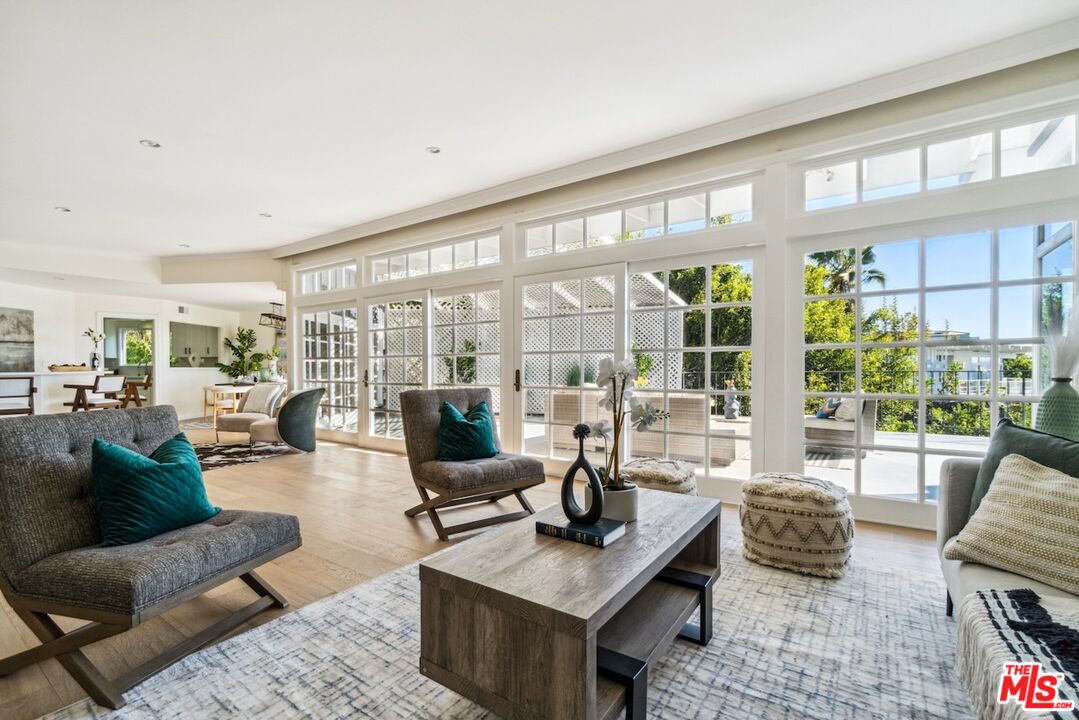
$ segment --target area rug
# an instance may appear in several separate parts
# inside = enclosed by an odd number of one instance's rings
[[[965,692],[955,676],[955,625],[944,615],[942,580],[934,573],[885,568],[868,553],[856,553],[846,576],[839,580],[815,579],[752,564],[741,557],[737,527],[723,533],[722,576],[715,589],[715,637],[706,649],[678,640],[649,674],[649,718],[679,718],[853,720],[858,719],[965,720],[973,717]],[[125,709],[108,712],[85,700],[53,714],[56,719],[110,718],[170,720],[184,718],[493,718],[492,714],[418,673],[418,575],[414,564],[309,606],[195,654],[129,692]]]
[[[291,449],[286,445],[263,443],[256,444],[253,448],[246,443],[240,444],[205,443],[194,445],[203,472],[234,465],[241,464],[253,463],[291,453]]]

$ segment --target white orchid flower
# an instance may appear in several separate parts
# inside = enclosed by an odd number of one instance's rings
[[[589,424],[591,435],[589,436],[598,438],[602,437],[609,441],[609,440],[613,440],[613,426],[606,420],[602,419]]]
[[[637,404],[632,408],[631,421],[637,431],[647,431],[652,424],[661,419],[669,417],[669,413],[663,411],[649,403],[646,402]]]
[[[613,358],[602,358],[599,363],[595,381],[598,386],[603,387],[609,386],[614,381],[615,369]]]

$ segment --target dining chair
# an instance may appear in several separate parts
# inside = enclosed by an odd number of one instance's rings
[[[0,378],[0,416],[27,415],[34,415],[34,395],[37,390],[32,376],[25,377],[10,377]]]

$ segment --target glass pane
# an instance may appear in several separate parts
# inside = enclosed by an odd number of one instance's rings
[[[868,393],[891,394],[916,394],[918,390],[918,349],[914,347],[900,347],[896,348],[867,348],[862,350],[862,391]]]
[[[588,247],[611,244],[617,241],[621,235],[621,211],[615,211],[589,216],[586,221]]]
[[[638,273],[631,276],[629,289],[630,309],[646,307],[662,307],[665,303],[665,292],[664,285],[665,273],[660,272],[652,273]]]
[[[868,343],[884,343],[910,341],[917,341],[919,337],[919,299],[917,294],[864,297],[861,301],[862,329],[862,341]]]
[[[928,189],[933,190],[992,179],[992,133],[985,133],[970,137],[929,145],[927,151]]]
[[[453,269],[453,247],[450,245],[430,249],[430,270],[432,273],[445,272]]]
[[[728,390],[747,391],[752,389],[752,353],[748,351],[742,352],[711,352],[709,379],[709,388],[715,390]],[[743,411],[748,412],[748,407],[743,407]]]
[[[552,300],[551,315],[577,314],[581,311],[581,280],[568,280],[566,281],[559,281],[552,284]]]
[[[682,269],[670,270],[668,280],[669,291],[668,302],[671,306],[702,304],[706,301],[705,292],[706,276],[704,267],[691,267]]]
[[[500,253],[499,246],[500,240],[499,236],[490,236],[477,239],[477,265],[483,265],[498,263]]]
[[[668,201],[668,232],[672,233],[683,232],[701,229],[705,227],[705,197],[703,193],[693,195]]]
[[[405,278],[407,276],[406,261],[407,263],[406,256],[401,255],[389,257],[390,273],[390,279],[396,280]]]
[[[918,501],[918,476],[919,456],[913,453],[891,451],[867,450],[861,461],[861,494],[899,500]]]
[[[1023,427],[1033,428],[1035,424],[1038,403],[1034,402],[1006,402],[1000,404],[999,411],[1000,417],[1006,417],[1010,419],[1015,423]]]
[[[712,266],[711,283],[711,298],[713,303],[738,302],[749,302],[752,298],[752,261]]]
[[[1075,296],[1073,283],[1067,282],[1065,283],[1048,283],[1041,286],[1041,306],[1040,310],[1041,334],[1045,335],[1062,332],[1071,316]]]
[[[920,188],[920,151],[917,147],[911,149],[863,159],[863,187],[862,198],[866,201],[898,196],[918,192]]]
[[[626,241],[658,236],[664,234],[664,205],[663,201],[659,201],[637,207],[626,209],[625,214],[625,232],[624,237]]]
[[[1001,176],[1008,176],[1067,166],[1075,164],[1075,115],[1042,121],[1001,130]]]
[[[737,429],[741,431],[746,435],[737,435],[733,430],[723,429],[713,429],[713,434],[709,441],[710,455],[709,459],[711,475],[740,480],[748,480],[751,475],[751,442],[748,434],[750,429],[749,418],[742,418],[738,421],[745,424]]]
[[[548,455],[549,438],[548,435],[548,426],[544,424],[530,423],[524,423],[522,426],[523,434],[522,438],[523,452],[528,455],[538,456],[543,457]]]
[[[1031,345],[1014,345],[1010,344],[999,346],[998,351],[999,365],[998,369],[999,385],[999,394],[1005,396],[1026,396],[1038,394],[1038,388],[1033,378],[1034,368],[1035,348]]]
[[[632,345],[633,349],[655,349],[664,347],[664,314],[659,311],[641,311],[632,313],[630,318]]]
[[[990,281],[991,232],[976,232],[978,233],[931,237],[926,240],[926,285],[933,286],[985,282]]]
[[[706,341],[705,334],[706,312],[702,309],[695,310],[674,310],[668,312],[667,325],[667,347],[673,348],[684,347],[703,347]]]
[[[857,271],[857,254],[854,248],[826,250],[808,254],[805,258],[804,283],[804,295],[818,295],[850,293],[854,291]]]
[[[582,218],[560,222],[555,225],[555,248],[556,252],[563,252],[575,250],[583,248],[584,228],[584,222]]]
[[[667,388],[679,390],[701,390],[705,389],[706,376],[705,353],[701,352],[675,352],[667,354]]]
[[[805,473],[811,476],[827,480],[845,488],[849,493],[854,491],[855,450],[849,448],[837,447],[807,440],[805,447]]]
[[[739,186],[712,191],[709,198],[710,206],[710,212],[709,225],[714,226],[744,222],[752,219],[752,183]]]
[[[718,308],[712,310],[712,345],[721,347],[728,346],[750,346],[752,339],[752,308],[747,306],[740,307]]]
[[[547,283],[540,283],[525,286],[523,289],[523,303],[524,315],[527,317],[544,316],[549,314],[550,306],[550,294],[551,286]]]
[[[926,393],[930,395],[989,395],[991,387],[991,377],[992,361],[989,345],[961,345],[959,346],[931,346],[926,348],[926,373],[925,377]]]
[[[855,203],[857,199],[857,165],[855,160],[842,164],[806,171],[804,177],[805,201],[805,210],[810,211]]]
[[[454,244],[455,268],[459,269],[473,267],[475,266],[475,241],[470,240]]]
[[[410,277],[425,275],[428,273],[428,252],[426,250],[409,253],[408,258],[408,273]]]
[[[935,400],[928,403],[926,414],[926,447],[952,451],[961,450],[979,452],[983,452],[987,449],[990,431],[989,416],[989,403],[982,401],[965,401]]]
[[[840,344],[853,343],[855,339],[855,300],[821,300],[805,302],[804,321],[804,336],[806,344]]]
[[[1071,222],[1000,229],[999,234],[999,274],[1001,280],[1016,280],[1040,277],[1072,274],[1074,267],[1073,232]]]
[[[1032,338],[1038,336],[1041,323],[1041,310],[1042,286],[1025,286],[1003,287],[998,290],[998,337],[1002,339],[1015,338]]]
[[[919,287],[919,240],[912,240],[863,247],[861,256],[862,272],[860,283],[864,292],[883,289],[910,289]]]
[[[873,444],[917,448],[918,440],[919,401],[915,400],[870,399],[864,401],[863,418],[872,417],[874,423],[862,422],[862,443],[868,445]]]
[[[529,228],[526,232],[526,252],[529,257],[551,254],[553,233],[551,225],[546,225],[541,227]]]
[[[389,260],[385,258],[381,259],[377,259],[372,262],[372,276],[374,282],[384,282],[389,279]]]
[[[926,337],[931,340],[952,341],[966,339],[982,339],[990,337],[990,289],[978,289],[943,292],[931,292],[926,294]]]
[[[855,388],[855,351],[851,349],[839,349],[835,350],[806,350],[804,363],[805,377],[805,390],[809,392],[853,392]]]

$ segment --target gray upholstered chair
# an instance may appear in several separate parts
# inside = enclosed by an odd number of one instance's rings
[[[462,389],[413,390],[404,392],[400,396],[406,448],[412,475],[422,502],[404,512],[409,518],[426,511],[440,539],[449,540],[448,535],[517,519],[533,514],[534,510],[523,494],[523,490],[543,483],[545,479],[543,463],[539,459],[500,452],[502,447],[495,428],[495,441],[500,453],[492,458],[455,462],[439,460],[438,433],[442,401],[449,402],[463,413],[483,400],[491,407],[491,392],[485,388]],[[444,527],[436,510],[473,503],[498,500],[513,494],[525,510]]]
[[[147,455],[180,432],[174,407],[163,406],[107,412],[26,416],[0,421],[0,590],[16,614],[43,643],[0,661],[0,677],[53,656],[97,703],[114,709],[124,705],[123,692],[190,653],[215,641],[267,608],[287,608],[287,600],[256,574],[254,569],[301,545],[298,519],[290,515],[225,509],[212,519],[133,544],[102,548],[91,481],[91,442],[97,437]],[[237,577],[259,596],[258,600],[118,678],[106,679],[79,648],[125,631]],[[65,616],[90,621],[81,627],[65,633],[49,615]]]
[[[310,453],[316,449],[316,426],[319,404],[324,393],[325,388],[314,388],[295,392],[289,395],[281,405],[276,417],[259,420],[251,424],[249,432],[252,445],[256,442],[284,443],[294,450]]]
[[[220,432],[226,432],[249,433],[252,424],[259,421],[267,420],[273,417],[278,401],[285,387],[279,383],[260,383],[255,385],[243,395],[237,406],[237,412],[218,416],[216,421],[215,434],[218,442],[220,442]]]

